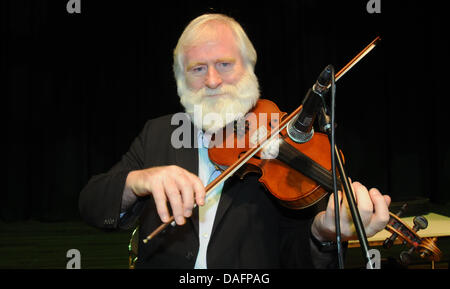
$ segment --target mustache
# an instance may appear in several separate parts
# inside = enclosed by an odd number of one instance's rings
[[[201,90],[197,92],[198,95],[203,96],[208,96],[227,95],[235,95],[237,94],[237,90],[236,86],[226,84],[228,85],[222,85],[221,87],[213,89],[209,88],[202,88]]]

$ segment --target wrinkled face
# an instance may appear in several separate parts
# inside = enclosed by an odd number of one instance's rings
[[[216,31],[207,30],[202,32],[202,40],[185,50],[185,55],[184,64],[186,76],[186,81],[188,88],[194,91],[204,88],[214,89],[218,88],[222,85],[236,85],[241,78],[245,70],[240,52],[231,29],[224,25],[216,26]],[[209,97],[214,97],[214,94]]]
[[[201,30],[195,41],[184,50],[184,77],[185,81],[177,82],[181,102],[197,127],[207,131],[215,131],[248,112],[255,104],[259,96],[258,81],[252,69],[245,65],[233,33],[229,27],[223,24],[216,24]]]

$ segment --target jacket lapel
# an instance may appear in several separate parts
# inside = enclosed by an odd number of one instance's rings
[[[180,166],[194,174],[198,175],[199,166],[197,142],[197,129],[192,123],[186,114],[186,120],[183,119],[182,126],[189,130],[188,132],[184,131],[182,135],[183,139],[183,146],[180,148],[174,148],[175,152],[175,158],[176,164]],[[189,122],[189,125],[185,125],[184,122]],[[187,142],[184,138],[188,138]]]
[[[239,190],[239,185],[234,185],[237,183],[233,181],[233,177],[232,177],[226,181],[222,190],[220,201],[217,210],[213,226],[211,235],[213,235],[219,223],[220,223],[231,204],[236,194]]]

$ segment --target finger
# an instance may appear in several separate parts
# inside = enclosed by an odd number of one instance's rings
[[[155,182],[152,187],[152,190],[151,190],[153,198],[155,202],[156,207],[158,214],[163,222],[166,223],[168,222],[170,218],[169,215],[169,211],[167,205],[167,200],[165,192],[162,183],[158,182]]]
[[[374,188],[369,191],[370,197],[373,203],[374,208],[374,212],[367,230],[367,235],[369,236],[373,235],[384,228],[387,224],[389,220],[389,213],[388,204],[385,197],[376,189]],[[390,197],[389,200],[390,203]]]
[[[341,206],[339,211],[340,215],[340,221],[341,233],[344,238],[348,238],[348,237],[353,235],[354,231],[354,225],[353,227],[352,217],[348,202],[348,198],[347,198],[345,193],[342,193],[342,201]]]
[[[188,177],[184,175],[180,175],[177,179],[176,177],[176,182],[178,189],[181,193],[183,207],[183,211],[184,217],[190,217],[192,213],[192,211],[194,204],[194,194],[193,185]]]
[[[383,196],[385,199],[385,201],[388,207],[389,207],[391,203],[391,199],[389,195],[383,195]]]
[[[352,186],[355,194],[355,198],[357,203],[358,208],[363,208],[367,210],[368,211],[373,212],[373,205],[369,195],[369,193],[366,187],[360,183],[356,181],[352,184]]]
[[[356,196],[357,203],[357,207],[360,214],[361,220],[365,226],[369,224],[372,216],[373,214],[373,205],[367,189],[365,186],[358,182],[354,182],[352,185]]]
[[[348,200],[346,191],[342,189],[343,190],[338,192],[341,194],[342,194],[342,200],[340,204],[340,214],[344,216],[350,217],[349,202]],[[355,190],[352,185],[351,191],[353,194],[353,198],[356,204],[357,202],[357,198]],[[350,184],[351,186],[351,183]]]
[[[199,177],[191,173],[188,174],[188,175],[192,183],[194,191],[196,204],[202,206],[203,206],[205,202],[205,198],[206,194],[205,188],[202,182]]]
[[[326,218],[334,218],[335,214],[335,195],[336,194],[332,193],[329,198],[328,200],[326,212]],[[341,205],[343,196],[341,191],[338,191],[338,204]]]
[[[185,220],[183,216],[183,206],[181,194],[176,184],[171,178],[166,178],[163,182],[165,192],[168,199],[169,200],[173,215],[177,224],[182,226],[185,222]]]
[[[348,225],[347,225],[349,222],[351,218],[349,214],[349,211],[347,210],[345,202],[343,200],[345,197],[342,191],[338,191],[338,195],[339,217],[339,226],[341,234],[341,235],[346,233],[345,232],[349,230]],[[335,201],[334,194],[332,194],[329,200],[328,207],[328,209],[326,213],[327,222],[328,226],[332,227],[334,232],[336,233],[336,224],[335,215],[336,217],[335,211],[336,213],[335,206]]]
[[[361,183],[354,181],[356,182],[351,182],[351,180],[349,177],[350,187],[351,185],[351,190],[353,194],[353,199],[356,205],[358,202],[358,197],[356,192],[357,187],[359,189],[362,184],[359,184]],[[343,202],[348,203],[347,193],[344,193],[343,198]]]

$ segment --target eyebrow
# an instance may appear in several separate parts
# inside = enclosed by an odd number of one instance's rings
[[[235,63],[237,59],[229,57],[231,58],[220,58],[216,60],[216,63],[223,62],[228,62]],[[193,68],[194,67],[201,65],[207,65],[207,63],[205,62],[196,62],[188,64],[188,65],[186,69],[189,70]]]
[[[236,59],[234,58],[221,58],[216,61],[218,62],[229,62],[233,63],[236,62]]]
[[[197,62],[193,63],[190,63],[187,67],[186,69],[189,70],[196,66],[202,65],[206,65],[206,63],[204,62]]]

